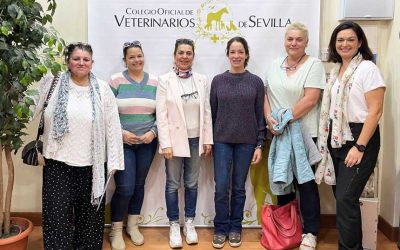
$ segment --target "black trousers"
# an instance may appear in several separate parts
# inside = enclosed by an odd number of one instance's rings
[[[46,164],[43,169],[43,187],[42,191],[43,221],[43,229],[44,249],[53,250],[84,250],[94,250],[102,250],[104,219],[104,198],[98,211],[96,211],[97,207],[91,204],[92,185],[92,167],[74,167],[58,161],[46,159]]]
[[[296,183],[296,189],[298,190],[300,198],[300,210],[303,221],[303,234],[311,233],[317,237],[320,227],[320,199],[317,185],[313,179],[311,181],[301,184]],[[288,203],[296,198],[296,193],[292,192],[285,195],[277,195],[278,205],[284,205]]]
[[[361,132],[363,125],[362,123],[349,123],[350,128],[354,138],[354,142],[352,141],[348,142],[340,148],[332,149],[330,146],[330,135],[328,138],[328,145],[335,168],[336,184],[333,189],[336,200],[336,225],[339,237],[339,250],[362,250],[362,232],[361,215],[359,199],[364,188],[370,176],[373,172],[376,164],[380,147],[380,135],[378,127],[369,141],[360,164],[354,166],[350,168],[346,167],[344,161],[349,151],[357,140]]]
[[[297,180],[295,178],[294,183],[296,184],[295,188],[299,191],[300,201],[300,209],[301,215],[303,219],[303,234],[311,233],[317,237],[320,227],[320,199],[319,195],[318,186],[314,180],[302,184],[298,184]],[[296,193],[292,192],[286,195],[277,195],[278,205],[284,205],[288,203],[296,198]],[[314,173],[315,173],[315,166],[311,166]],[[317,137],[312,139],[316,142]]]

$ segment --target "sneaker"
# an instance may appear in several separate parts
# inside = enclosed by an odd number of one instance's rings
[[[186,218],[186,220],[184,226],[183,232],[186,238],[186,243],[190,245],[191,244],[197,244],[198,242],[198,237],[197,233],[195,229],[194,221],[194,218]]]
[[[172,221],[174,222],[170,222],[169,240],[169,244],[171,248],[182,248],[182,240],[180,232],[180,226],[178,221]]]
[[[215,248],[219,249],[223,247],[224,247],[226,238],[226,236],[221,234],[214,234],[212,242],[212,246]]]
[[[308,234],[302,234],[302,239],[301,244],[299,248],[299,250],[314,250],[316,249],[317,241],[317,237],[311,233],[306,233]]]
[[[230,232],[229,235],[229,245],[232,247],[239,247],[241,244],[241,234],[237,232]]]

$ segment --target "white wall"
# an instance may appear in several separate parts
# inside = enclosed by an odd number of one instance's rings
[[[400,24],[400,4],[397,0],[395,12],[395,19],[391,21],[365,21],[359,23],[365,28],[369,40],[377,46],[378,58],[378,65],[381,69],[387,86],[385,100],[384,115],[381,123],[382,141],[380,164],[380,215],[393,226],[399,226],[400,186],[400,138],[399,134],[400,120],[400,89],[399,85],[400,81],[400,48],[399,38]],[[15,182],[12,211],[31,212],[41,212],[41,194],[42,174],[41,167],[32,167],[24,166],[19,158],[20,152],[15,158]],[[87,41],[87,0],[57,1],[58,6],[53,24],[67,42]],[[337,0],[321,0],[321,48],[327,48],[331,32],[338,23],[337,19]],[[334,199],[330,187],[324,185],[320,187],[322,210],[322,214],[335,213]],[[37,124],[33,123],[28,130],[30,135],[26,137],[26,141],[32,140],[35,136]],[[6,171],[5,160],[3,160],[3,171]],[[326,65],[327,72],[332,65]],[[46,5],[45,0],[40,1]]]

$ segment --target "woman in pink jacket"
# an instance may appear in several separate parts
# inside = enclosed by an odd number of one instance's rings
[[[206,156],[210,154],[213,141],[211,115],[209,100],[209,86],[205,76],[192,71],[192,64],[194,57],[194,42],[189,39],[177,39],[175,45],[174,53],[175,63],[172,71],[160,76],[156,97],[156,104],[157,126],[159,135],[160,151],[164,156],[166,164],[166,184],[165,193],[167,209],[167,215],[170,222],[170,248],[182,248],[182,241],[179,222],[178,190],[180,186],[181,175],[183,171],[185,194],[185,217],[184,232],[187,244],[196,244],[198,240],[194,225],[197,197],[197,189],[201,155]]]

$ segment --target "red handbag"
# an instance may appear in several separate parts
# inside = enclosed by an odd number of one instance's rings
[[[261,213],[262,236],[261,241],[262,246],[270,250],[278,250],[291,249],[299,246],[301,242],[302,234],[302,223],[300,217],[297,200],[293,200],[293,201],[283,206],[265,204],[262,208]]]

